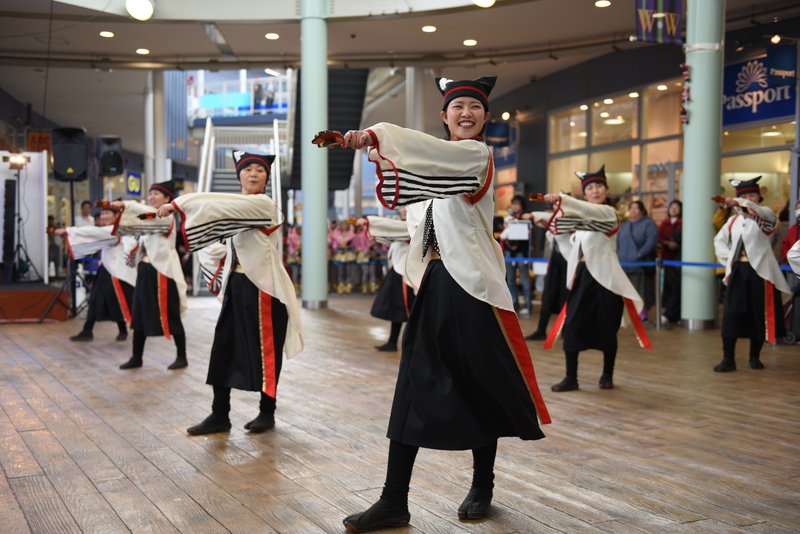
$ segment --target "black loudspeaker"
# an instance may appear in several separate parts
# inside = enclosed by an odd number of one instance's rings
[[[16,204],[16,190],[17,184],[16,180],[5,180],[3,223],[3,239],[2,256],[4,268],[4,278],[7,283],[13,281],[16,238],[15,234]]]
[[[96,139],[98,166],[98,175],[105,176],[118,175],[123,173],[123,163],[121,139],[116,136],[101,136]]]
[[[87,169],[87,160],[86,133],[83,128],[62,127],[51,130],[51,137],[54,179],[65,181],[80,181],[88,178]]]

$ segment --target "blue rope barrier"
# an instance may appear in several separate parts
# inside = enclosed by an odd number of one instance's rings
[[[671,260],[663,260],[662,263],[665,266],[688,267],[717,268],[724,268],[724,266],[718,263],[690,262],[686,262]],[[505,258],[506,263],[516,262],[523,263],[545,263],[550,260],[546,258]],[[624,267],[647,266],[655,266],[656,261],[642,261],[640,262],[620,262],[620,265]],[[780,265],[782,271],[792,272],[792,268],[788,265]]]

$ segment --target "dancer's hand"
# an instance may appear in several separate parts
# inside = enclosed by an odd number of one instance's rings
[[[357,150],[369,146],[373,146],[372,136],[368,132],[356,130],[349,130],[343,137],[341,147],[350,147]]]
[[[172,203],[167,203],[158,208],[156,212],[158,217],[167,217],[171,215],[175,211],[175,207]]]

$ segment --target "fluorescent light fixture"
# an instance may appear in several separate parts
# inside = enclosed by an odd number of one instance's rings
[[[612,125],[617,125],[624,124],[625,122],[624,118],[622,116],[618,116],[615,118],[610,118],[605,120],[603,124]]]
[[[771,137],[778,136],[782,135],[782,132],[776,131],[772,130],[774,131],[770,131],[764,132],[760,135],[767,137]]]
[[[267,33],[266,35],[265,33],[265,38],[269,40],[276,40],[280,38],[279,34],[275,33]]]
[[[436,31],[437,30],[436,26],[428,25],[422,27],[422,31],[428,33],[432,33]]]
[[[466,46],[475,46],[477,45],[477,41],[473,39],[468,39],[463,41],[463,45]]]
[[[579,137],[587,137],[587,132],[585,131],[583,131],[578,134]]]
[[[486,8],[492,7],[495,3],[495,0],[473,0],[473,3],[479,7]]]
[[[668,89],[667,85],[662,85],[664,84],[657,86],[657,90],[662,91],[664,91]]]
[[[132,17],[138,20],[145,21],[151,18],[154,12],[154,0],[126,0],[125,5],[127,11]]]
[[[607,98],[609,99],[604,99],[603,103],[609,105],[614,103],[613,99]]]
[[[587,110],[588,110],[588,105],[581,105],[579,109],[584,111]]]
[[[630,94],[629,92],[629,97],[632,98],[637,98],[639,97],[639,93],[637,92],[631,92]]]
[[[278,72],[274,70],[269,68],[265,68],[264,72],[267,74],[277,77],[282,75]]]
[[[102,31],[98,34],[101,36],[106,38],[110,38],[114,37],[114,33],[110,31]]]
[[[150,52],[148,49],[144,48],[140,48],[136,50],[136,53],[142,55],[146,55],[150,53]]]
[[[601,112],[600,115],[602,117],[608,117],[611,115],[607,112]]]
[[[501,116],[504,121],[505,121],[509,120],[510,116],[511,116],[509,112],[505,111],[507,112],[503,112]]]
[[[598,0],[595,2],[595,6],[599,8],[603,8],[608,7],[612,4],[609,0]]]

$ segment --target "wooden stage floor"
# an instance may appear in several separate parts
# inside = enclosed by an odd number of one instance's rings
[[[45,325],[2,325],[0,338],[0,533],[138,532],[237,533],[342,533],[342,517],[361,510],[376,500],[383,482],[388,443],[385,434],[399,355],[374,351],[388,336],[388,324],[369,317],[370,297],[332,296],[329,310],[303,312],[307,350],[285,364],[279,387],[276,429],[252,436],[241,428],[259,410],[257,393],[233,392],[232,432],[191,438],[184,430],[210,413],[211,388],[205,384],[206,367],[218,306],[214,298],[191,298],[187,326],[190,367],[177,372],[165,369],[174,358],[174,345],[161,337],[148,340],[143,368],[129,372],[117,369],[130,355],[130,342],[115,343],[116,325],[99,322],[92,343],[70,343],[67,338],[81,329],[83,319]],[[746,365],[747,341],[739,341],[739,371],[722,375],[711,371],[721,356],[720,332],[650,331],[655,351],[640,350],[631,329],[622,329],[614,390],[598,390],[602,355],[591,351],[580,356],[581,391],[555,394],[548,387],[563,378],[563,352],[538,350],[542,342],[530,343],[539,380],[554,423],[545,427],[546,439],[532,443],[504,437],[498,450],[495,497],[489,519],[459,522],[455,513],[471,482],[470,452],[420,451],[410,491],[411,526],[386,532],[443,534],[568,533],[800,533],[800,346],[765,347],[761,357],[767,369],[755,372]],[[522,320],[525,333],[534,330],[534,320]]]

